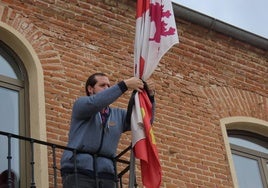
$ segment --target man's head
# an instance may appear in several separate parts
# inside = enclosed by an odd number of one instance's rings
[[[89,96],[93,94],[95,94],[106,89],[110,87],[110,83],[108,77],[103,73],[95,73],[88,77],[85,87],[86,92],[87,96]]]

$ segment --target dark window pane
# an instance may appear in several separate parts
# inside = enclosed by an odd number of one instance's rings
[[[0,87],[0,119],[1,121],[0,126],[0,130],[2,131],[9,132],[15,134],[19,134],[19,95],[17,91],[12,90]],[[19,156],[20,158],[19,151],[19,143],[17,139],[12,139],[11,145],[12,165],[11,167],[13,171],[16,175],[17,177],[19,174],[19,168],[20,164]],[[1,145],[0,159],[1,163],[0,164],[0,173],[8,169],[8,163],[7,159],[8,153],[8,141],[6,136],[0,136],[0,147]]]
[[[17,79],[17,76],[13,69],[7,61],[0,55],[0,75],[2,75],[12,78]]]
[[[257,151],[261,152],[266,153],[268,154],[268,149],[260,145],[255,143],[248,140],[247,140],[240,138],[229,136],[229,142],[232,144],[240,146],[251,149]]]

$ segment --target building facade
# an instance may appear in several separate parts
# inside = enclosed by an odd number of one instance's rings
[[[204,24],[185,19],[177,5],[174,5],[180,43],[172,47],[161,60],[152,76],[156,84],[156,113],[154,129],[163,175],[161,187],[172,188],[212,187],[224,188],[249,186],[251,182],[264,187],[268,185],[268,154],[267,150],[268,122],[268,40],[258,37],[252,39],[253,34],[238,30],[241,35],[247,33],[249,37],[240,38],[204,25]],[[5,120],[0,125],[1,130],[65,146],[67,141],[72,105],[77,97],[84,95],[84,84],[89,75],[95,72],[103,72],[108,74],[113,84],[133,75],[133,52],[135,29],[135,1],[115,0],[98,0],[94,1],[72,0],[66,1],[34,0],[1,0],[0,5],[0,64],[1,119]],[[53,187],[53,168],[52,149],[36,145],[35,150],[35,180],[38,188]],[[20,178],[21,187],[30,186],[27,179],[21,171],[25,166],[22,160],[27,160],[27,145],[17,149],[17,158],[13,157],[16,164],[12,164]],[[112,105],[126,109],[131,92],[130,91]],[[119,151],[130,145],[130,134],[124,134],[120,142]],[[57,168],[60,169],[59,162],[62,151],[57,151],[56,156]],[[141,188],[141,178],[137,161],[137,180]],[[1,162],[0,171],[6,170],[6,162]],[[244,167],[252,169],[246,174]],[[248,176],[254,177],[248,182]],[[15,103],[14,108],[10,106]]]

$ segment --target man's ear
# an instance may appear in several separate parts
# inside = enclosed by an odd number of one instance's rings
[[[87,88],[88,92],[90,95],[93,94],[93,90],[94,88],[89,85]]]

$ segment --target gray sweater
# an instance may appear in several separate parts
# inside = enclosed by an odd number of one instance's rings
[[[109,157],[115,157],[118,144],[121,134],[122,133],[130,130],[130,125],[126,124],[126,110],[115,108],[109,108],[109,116],[105,125],[102,125],[101,117],[99,112],[104,108],[108,106],[121,96],[127,89],[124,83],[120,82],[120,83],[94,95],[81,97],[76,100],[73,106],[69,137],[67,147],[75,148],[81,150],[91,153],[97,153],[108,157],[98,157],[96,161],[96,166],[97,172],[114,173],[114,168],[112,160]],[[78,153],[76,158],[77,162],[77,168],[81,171],[85,172],[89,171],[93,171],[93,159],[92,155],[85,153]],[[74,169],[74,159],[72,151],[64,150],[61,160],[61,171],[69,171]],[[102,141],[102,146],[100,147]]]

